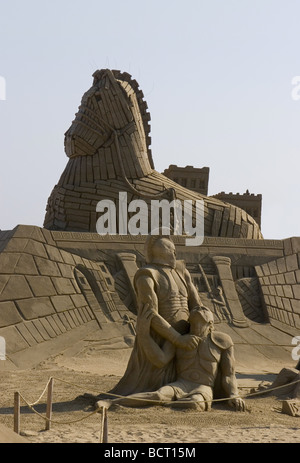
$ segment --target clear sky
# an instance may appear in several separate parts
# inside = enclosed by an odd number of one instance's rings
[[[82,95],[92,84],[92,74],[96,69],[109,68],[128,72],[138,81],[148,103],[151,119],[152,152],[156,169],[161,172],[170,164],[210,167],[209,195],[223,191],[261,193],[263,197],[262,230],[265,238],[278,239],[300,235],[299,201],[300,165],[300,101],[292,97],[292,79],[300,74],[299,46],[300,42],[300,2],[296,0],[141,0],[0,0],[0,74],[6,81],[6,101],[0,100],[0,229],[11,229],[19,223],[42,226],[48,197],[68,161],[64,151],[64,133],[69,127],[79,106]]]

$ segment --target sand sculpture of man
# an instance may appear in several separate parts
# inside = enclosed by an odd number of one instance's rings
[[[146,305],[141,312],[139,321],[137,325],[137,332],[143,338],[145,350],[150,362],[161,368],[175,358],[176,374],[176,380],[160,388],[156,391],[138,393],[122,398],[98,401],[97,406],[109,408],[114,403],[135,407],[149,405],[170,405],[177,407],[193,408],[202,411],[210,409],[214,391],[218,381],[224,395],[228,400],[229,405],[240,411],[245,411],[245,403],[239,396],[235,374],[235,365],[232,339],[226,334],[213,330],[213,315],[209,309],[197,307],[191,310],[189,318],[191,334],[197,338],[199,344],[192,350],[188,350],[178,347],[166,340],[161,348],[153,339],[149,333],[149,329],[152,319],[156,314]]]
[[[172,345],[188,350],[192,349],[197,345],[197,341],[193,335],[187,334],[189,330],[189,314],[191,309],[197,306],[201,308],[201,300],[189,274],[182,261],[176,261],[176,255],[174,243],[168,236],[160,235],[150,235],[146,241],[145,248],[146,266],[139,269],[136,273],[134,282],[138,301],[138,319],[143,308],[147,305],[153,313],[149,328],[149,333],[157,345],[161,347],[167,339]],[[159,367],[149,360],[146,354],[143,336],[137,334],[133,351],[123,378],[111,392],[124,395],[145,391],[153,391],[175,379],[175,368],[173,360],[163,366]]]

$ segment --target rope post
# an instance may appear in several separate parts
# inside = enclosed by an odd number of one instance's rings
[[[20,396],[19,392],[15,392],[14,395],[14,432],[18,434],[20,434]]]
[[[100,443],[108,443],[108,424],[107,413],[107,409],[106,407],[102,407],[102,424],[100,436]]]
[[[53,390],[54,380],[55,379],[51,378],[48,385],[47,401],[46,418],[46,424],[45,431],[50,430],[51,426],[52,411],[53,397]]]

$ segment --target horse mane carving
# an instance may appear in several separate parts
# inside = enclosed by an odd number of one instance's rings
[[[184,188],[155,170],[150,147],[151,143],[150,132],[150,116],[146,102],[137,82],[129,74],[114,70],[102,69],[93,74],[93,85],[83,96],[79,109],[70,127],[65,134],[65,151],[69,160],[57,184],[53,189],[48,201],[44,223],[45,228],[55,230],[84,231],[96,232],[97,219],[96,206],[101,199],[110,199],[117,200],[119,192],[127,192],[128,202],[134,199],[142,198],[150,202],[153,198],[205,200],[205,235],[252,238],[262,239],[260,230],[253,218],[240,209],[216,199],[207,197]]]

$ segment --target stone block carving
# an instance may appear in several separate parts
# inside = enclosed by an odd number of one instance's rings
[[[256,267],[256,269],[264,298],[266,306],[266,310],[271,324],[279,326],[277,323],[295,327],[300,330],[300,253],[294,253]]]

